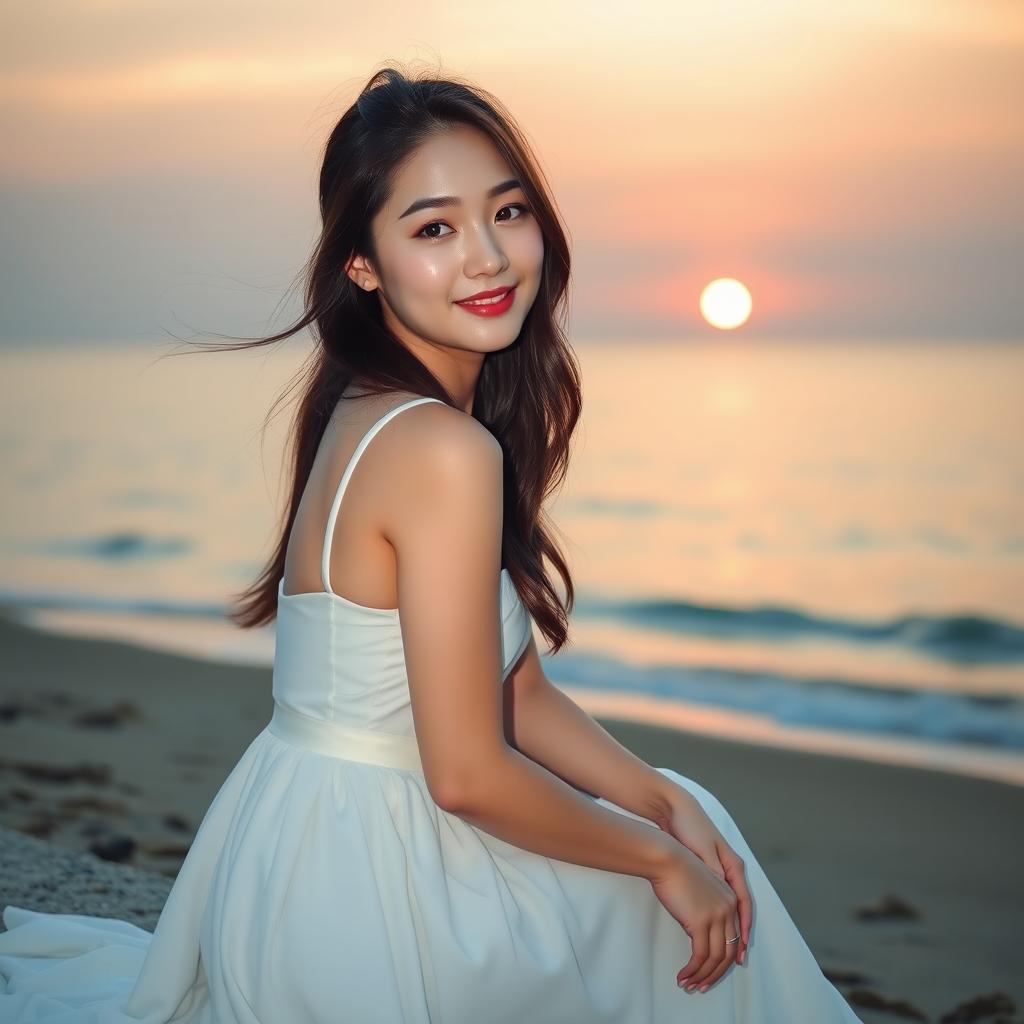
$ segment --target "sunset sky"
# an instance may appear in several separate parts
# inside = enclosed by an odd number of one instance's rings
[[[275,311],[308,254],[317,230],[315,185],[321,146],[333,124],[381,62],[452,72],[491,90],[509,107],[533,144],[569,231],[574,256],[571,339],[689,338],[721,335],[699,315],[700,290],[718,276],[739,278],[751,291],[754,313],[738,332],[766,338],[1024,338],[1024,5],[1014,0],[872,0],[840,5],[813,0],[640,4],[548,3],[270,3],[53,0],[42,5],[8,4],[0,14],[0,212],[4,228],[0,282],[0,343],[160,339],[170,332],[270,333],[298,314],[297,294]]]

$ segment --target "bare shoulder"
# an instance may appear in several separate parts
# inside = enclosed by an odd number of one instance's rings
[[[496,439],[485,426],[472,416],[461,410],[439,402],[425,402],[407,410],[402,414],[407,424],[416,423],[416,432],[432,443],[423,445],[424,449],[435,446],[434,442],[441,440],[456,446],[456,450],[476,444],[501,449]]]
[[[457,522],[484,521],[497,516],[500,529],[501,517],[504,453],[498,440],[483,424],[466,413],[437,401],[426,401],[397,415],[388,425],[387,452],[384,460],[379,525],[380,535],[396,550],[425,534],[435,536],[443,521],[453,527]]]
[[[473,417],[459,410],[437,402],[428,402],[404,411],[396,420],[403,421],[394,435],[394,459],[403,476],[421,483],[441,472],[447,480],[450,474],[480,473],[501,465],[503,456],[500,444],[485,426]]]

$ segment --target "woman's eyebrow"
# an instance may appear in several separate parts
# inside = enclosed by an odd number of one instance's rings
[[[452,206],[461,204],[461,200],[457,197],[451,196],[425,197],[414,202],[400,215],[398,220],[425,208]],[[521,187],[521,181],[517,178],[511,178],[493,187],[486,192],[486,198],[492,198],[505,192]]]

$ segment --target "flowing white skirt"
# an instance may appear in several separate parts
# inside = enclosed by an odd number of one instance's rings
[[[647,880],[547,858],[485,833],[434,804],[420,772],[343,759],[284,740],[267,727],[252,742],[213,799],[152,933],[118,919],[36,912],[10,905],[2,913],[6,931],[0,934],[0,1023],[71,1022],[78,1024],[466,1024],[603,1024],[795,1024],[858,1024],[859,1018],[825,976],[727,810],[708,789],[668,768],[658,771],[694,795],[745,863],[755,910],[746,965],[734,965],[705,993],[680,990],[674,976],[691,955],[690,938],[657,900]]]

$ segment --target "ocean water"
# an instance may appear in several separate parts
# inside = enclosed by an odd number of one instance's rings
[[[575,342],[584,376],[584,412],[566,484],[550,507],[578,586],[569,646],[544,661],[547,674],[593,712],[622,715],[748,740],[942,768],[1024,783],[1024,344],[870,341],[792,343],[720,337],[705,342]],[[268,553],[284,501],[281,456],[293,405],[282,405],[262,436],[263,420],[306,354],[298,342],[254,352],[174,355],[171,344],[1,349],[0,471],[5,482],[0,521],[0,602],[46,629],[116,637],[213,658],[270,664],[274,630],[239,631],[222,617],[230,597],[252,580]]]

